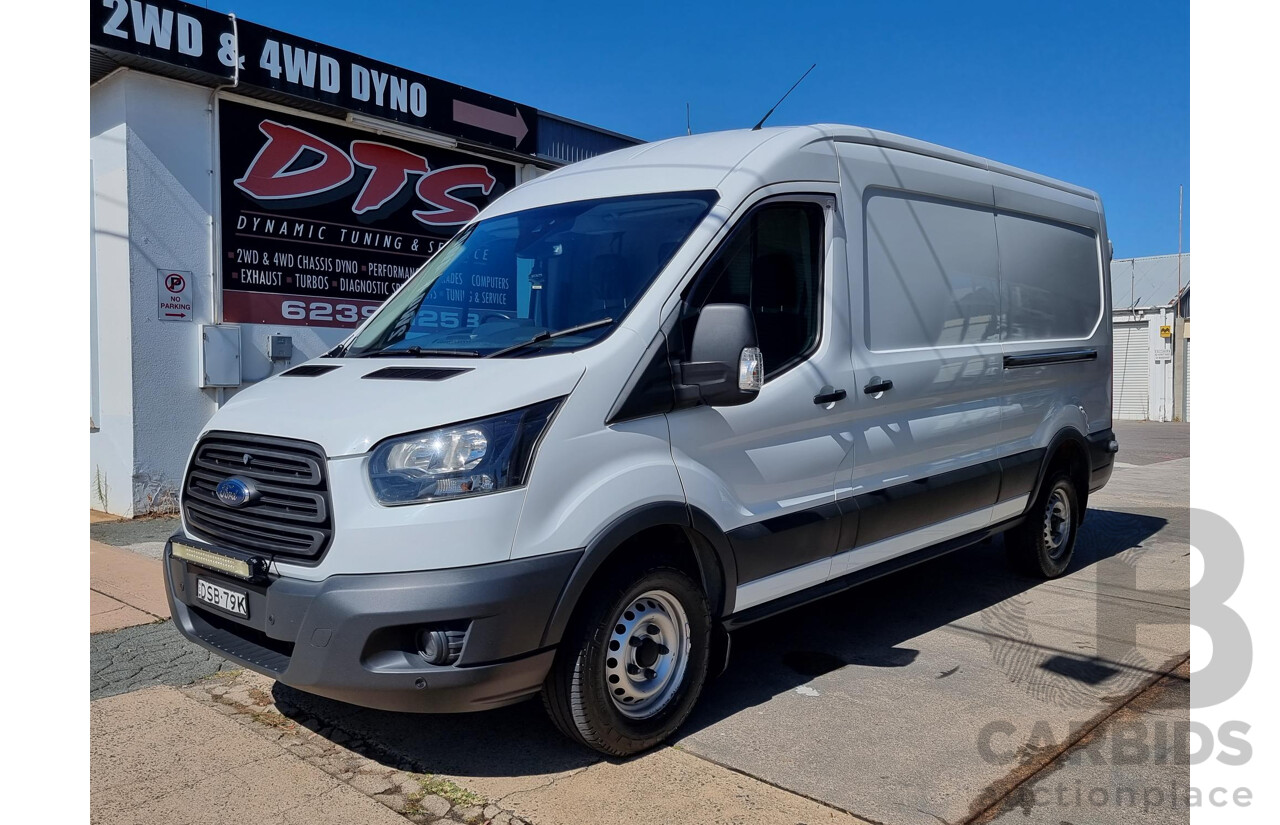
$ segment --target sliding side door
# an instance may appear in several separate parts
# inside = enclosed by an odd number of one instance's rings
[[[842,511],[842,530],[831,576],[840,576],[988,526],[1000,487],[1002,347],[1000,343],[998,261],[993,194],[988,171],[898,150],[855,144],[838,144],[843,192],[850,220],[847,246],[853,333],[852,359],[856,377],[853,392],[852,449],[837,478],[837,498]]]

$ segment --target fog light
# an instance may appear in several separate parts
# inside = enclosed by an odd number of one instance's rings
[[[459,630],[448,630],[427,628],[421,631],[419,637],[419,654],[431,665],[452,665],[459,659],[465,637],[465,631]]]

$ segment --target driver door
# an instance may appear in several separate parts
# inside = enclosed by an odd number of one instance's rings
[[[672,452],[690,505],[705,511],[727,534],[734,551],[739,583],[734,610],[741,610],[825,580],[838,539],[840,521],[834,493],[836,472],[851,448],[848,425],[854,376],[850,354],[850,331],[845,313],[833,310],[848,304],[842,242],[836,254],[840,222],[835,195],[803,195],[772,197],[749,209],[687,290],[683,323],[685,341],[701,307],[710,303],[741,303],[751,307],[764,360],[765,382],[757,398],[744,405],[718,408],[702,405],[669,413]]]

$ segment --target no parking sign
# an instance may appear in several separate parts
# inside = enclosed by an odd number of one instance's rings
[[[189,271],[181,271],[161,269],[158,272],[158,319],[162,321],[189,321],[192,317],[191,283],[193,274]]]

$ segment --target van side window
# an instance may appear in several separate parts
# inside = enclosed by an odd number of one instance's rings
[[[994,214],[991,210],[915,196],[881,192],[867,199],[865,210],[866,283],[864,324],[868,347],[876,351],[1000,342],[999,280]]]
[[[1054,222],[1000,213],[997,218],[1005,340],[1017,341],[1043,339],[1084,338],[1092,332],[1101,314],[1101,269],[1096,235],[1090,230]]]
[[[710,261],[688,296],[688,306],[700,308],[708,303],[738,303],[752,308],[767,378],[803,360],[818,341],[821,313],[821,286],[824,231],[824,209],[820,204],[808,202],[779,202],[764,205],[749,215]],[[686,342],[691,338],[694,317],[686,319]]]

